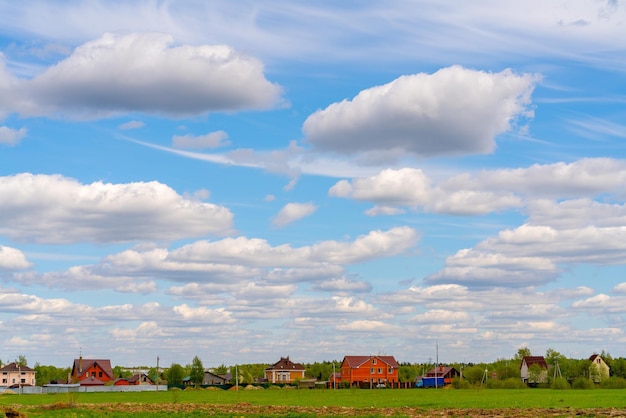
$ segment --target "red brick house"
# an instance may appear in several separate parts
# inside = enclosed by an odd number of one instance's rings
[[[287,357],[281,357],[280,360],[265,370],[265,377],[268,382],[273,383],[290,383],[304,379],[305,373],[305,367],[301,364],[292,362],[287,355]]]
[[[81,356],[79,359],[75,359],[72,367],[71,378],[72,382],[79,383],[84,386],[88,385],[90,386],[103,385],[108,382],[113,380],[114,377],[111,365],[110,360],[106,359],[83,359]]]
[[[341,374],[341,382],[348,382],[350,386],[355,385],[365,386],[369,385],[374,386],[382,385],[394,387],[399,383],[398,372],[399,365],[393,356],[345,356],[342,362],[340,370]]]

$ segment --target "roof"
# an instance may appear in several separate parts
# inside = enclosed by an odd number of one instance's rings
[[[128,378],[128,382],[133,384],[139,381],[140,382],[141,382],[143,377],[145,376],[151,383],[152,381],[152,379],[145,373],[137,373],[132,376],[133,377]]]
[[[91,376],[80,381],[80,385],[83,386],[104,386],[104,382],[92,376]]]
[[[287,357],[281,357],[279,361],[275,363],[266,369],[264,370],[305,370],[305,367],[301,364],[292,362],[287,355]]]
[[[369,361],[371,359],[377,359],[383,362],[389,366],[393,368],[398,368],[399,366],[397,362],[393,356],[345,356],[343,361],[351,368],[357,368]]]
[[[15,362],[11,362],[0,368],[0,371],[5,372],[25,372],[34,371],[34,370],[27,366],[20,366]]]
[[[109,359],[82,359],[82,371],[87,370],[91,367],[97,364],[102,371],[106,374],[112,379],[114,378],[112,367]],[[72,376],[77,376],[76,371],[80,369],[80,364],[81,358],[77,359],[74,359],[72,370]]]
[[[528,368],[535,364],[542,368],[548,369],[548,366],[543,356],[524,356],[522,360],[522,364],[525,362]],[[520,367],[521,369],[521,364]]]
[[[454,367],[444,366],[439,366],[434,368],[433,368],[427,372],[428,377],[429,376],[434,375],[440,376],[444,376],[450,373],[454,374],[458,374],[458,372]]]
[[[597,358],[599,357],[601,360],[602,358],[601,356],[597,354],[594,354],[590,356],[589,361],[593,361],[592,362]]]

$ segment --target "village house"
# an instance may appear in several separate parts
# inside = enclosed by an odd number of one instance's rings
[[[608,379],[610,375],[610,368],[600,355],[594,354],[588,359],[591,363],[589,373],[590,379],[594,381],[595,383],[599,383],[604,380]]]
[[[396,387],[398,380],[398,371],[399,365],[393,356],[345,356],[340,367],[341,378],[341,382],[347,382],[350,386],[354,385],[380,387]]]
[[[292,362],[287,355],[287,357],[281,357],[280,360],[269,367],[265,371],[265,379],[271,383],[292,383],[304,379],[305,373],[305,367],[301,364]]]
[[[524,356],[520,366],[520,373],[521,379],[524,383],[532,385],[540,383],[546,383],[548,380],[548,370],[549,368],[543,356]]]
[[[36,382],[35,371],[27,366],[22,366],[14,362],[12,362],[0,368],[1,384],[0,386],[7,387],[35,386]]]
[[[115,386],[121,386],[142,385],[153,385],[154,383],[152,379],[148,375],[144,373],[137,373],[129,378],[120,378],[115,380],[114,383]]]
[[[103,385],[107,382],[112,381],[114,377],[110,360],[106,359],[83,359],[82,356],[78,359],[74,359],[74,361],[71,373],[71,381],[74,383],[80,383],[81,386],[99,386]]]
[[[426,377],[443,377],[445,385],[451,384],[453,379],[460,376],[460,372],[453,367],[440,365],[426,372]]]

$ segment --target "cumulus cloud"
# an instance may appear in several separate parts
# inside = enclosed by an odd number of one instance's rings
[[[6,126],[0,126],[0,144],[3,144],[11,146],[18,144],[27,134],[27,128],[21,128],[17,130],[10,128]]]
[[[374,207],[365,212],[370,216],[404,214],[404,207],[427,212],[457,215],[481,215],[529,206],[532,219],[539,220],[540,215],[555,218],[555,211],[578,211],[581,217],[583,212],[590,216],[599,215],[600,209],[604,215],[595,218],[598,223],[615,217],[610,213],[620,209],[597,203],[581,203],[584,199],[559,203],[547,199],[572,199],[599,196],[608,193],[623,194],[626,181],[626,161],[609,158],[587,158],[570,163],[536,164],[526,168],[481,170],[477,172],[459,174],[435,183],[423,170],[415,168],[385,169],[375,175],[339,181],[329,189],[329,196],[375,203]],[[573,218],[565,215],[560,221]],[[593,214],[588,213],[594,205]]]
[[[372,291],[372,285],[368,282],[350,279],[348,278],[334,278],[332,279],[323,281],[316,284],[311,288],[314,290],[329,292],[350,293],[366,293]]]
[[[282,208],[272,222],[275,225],[279,227],[283,227],[289,224],[311,215],[317,210],[317,206],[310,202],[304,203],[289,203]]]
[[[455,66],[439,70],[433,74],[418,74],[403,76],[385,85],[373,87],[362,91],[351,100],[335,103],[310,115],[304,123],[303,130],[307,140],[315,149],[345,154],[398,151],[398,156],[405,153],[420,157],[443,155],[485,154],[494,151],[496,136],[511,130],[518,119],[533,116],[530,107],[530,96],[538,77],[531,74],[518,75],[509,70],[498,73],[488,73]]]
[[[228,136],[226,132],[222,131],[216,131],[203,135],[195,136],[190,134],[184,135],[174,135],[172,141],[173,148],[189,148],[198,149],[215,148],[227,145],[229,143],[227,140]]]
[[[54,116],[59,114],[83,118],[98,118],[126,112],[141,112],[176,116],[193,115],[216,111],[269,108],[279,103],[281,88],[267,80],[263,73],[263,65],[259,60],[239,53],[226,45],[175,45],[171,35],[156,33],[132,33],[124,35],[108,33],[97,39],[76,48],[71,55],[30,80],[19,80],[5,88],[5,92],[11,100],[2,100],[4,112],[17,112],[25,116]]]
[[[102,242],[115,242],[174,239],[210,234],[222,234],[231,230],[233,215],[227,208],[208,203],[186,200],[169,187],[159,182],[140,182],[124,184],[114,184],[98,182],[82,184],[75,180],[58,175],[36,175],[24,173],[12,176],[0,177],[0,232],[18,241],[46,243]]]
[[[626,218],[626,206],[601,203],[584,199],[576,201],[551,202],[529,207],[529,221],[517,228],[503,230],[497,236],[488,238],[477,244],[474,248],[461,250],[446,259],[446,265],[442,270],[426,277],[428,283],[459,283],[471,286],[523,286],[544,284],[557,278],[561,270],[560,266],[587,263],[599,265],[620,265],[626,255],[626,229],[623,225]]]
[[[417,243],[417,233],[407,226],[384,231],[373,231],[350,242],[325,241],[309,246],[294,248],[288,245],[271,246],[264,240],[241,237],[224,239],[212,242],[199,241],[171,250],[159,247],[141,247],[129,249],[104,257],[100,263],[73,267],[61,272],[48,272],[40,274],[35,272],[15,273],[11,276],[15,281],[71,290],[112,289],[122,292],[148,293],[156,289],[155,280],[171,281],[194,284],[192,288],[180,288],[170,289],[171,293],[187,296],[195,292],[204,293],[196,286],[212,284],[219,286],[204,288],[209,292],[234,292],[238,289],[230,286],[258,282],[254,287],[246,288],[248,293],[254,291],[262,292],[266,289],[288,291],[291,287],[280,287],[300,282],[323,282],[343,274],[346,265],[403,254]],[[359,287],[364,290],[364,283],[341,281],[334,283],[335,287]]]
[[[626,181],[626,161],[612,158],[585,158],[571,163],[535,164],[529,167],[510,169],[482,170],[473,174],[467,173],[455,176],[443,182],[442,187],[446,189],[457,190],[467,189],[472,190],[508,191],[527,196],[558,199],[586,197],[609,192],[623,191],[623,186]]]
[[[479,215],[508,209],[522,207],[522,199],[509,192],[495,192],[465,189],[449,190],[433,185],[431,180],[421,169],[407,168],[400,169],[386,169],[374,176],[363,178],[358,178],[351,181],[341,180],[329,189],[329,196],[348,198],[363,201],[375,202],[377,206],[367,211],[368,215],[393,215],[404,212],[397,207],[405,206],[430,212],[458,215]]]
[[[0,245],[0,270],[21,270],[29,268],[32,264],[28,261],[26,257],[20,250],[6,246]]]

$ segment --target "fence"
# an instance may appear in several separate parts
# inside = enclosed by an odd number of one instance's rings
[[[67,384],[63,385],[30,386],[12,389],[7,389],[16,394],[48,394],[59,393],[82,392],[133,392],[156,391],[167,391],[168,389],[167,385],[141,385],[119,386],[81,386],[77,384]],[[0,393],[3,391],[0,388]]]

